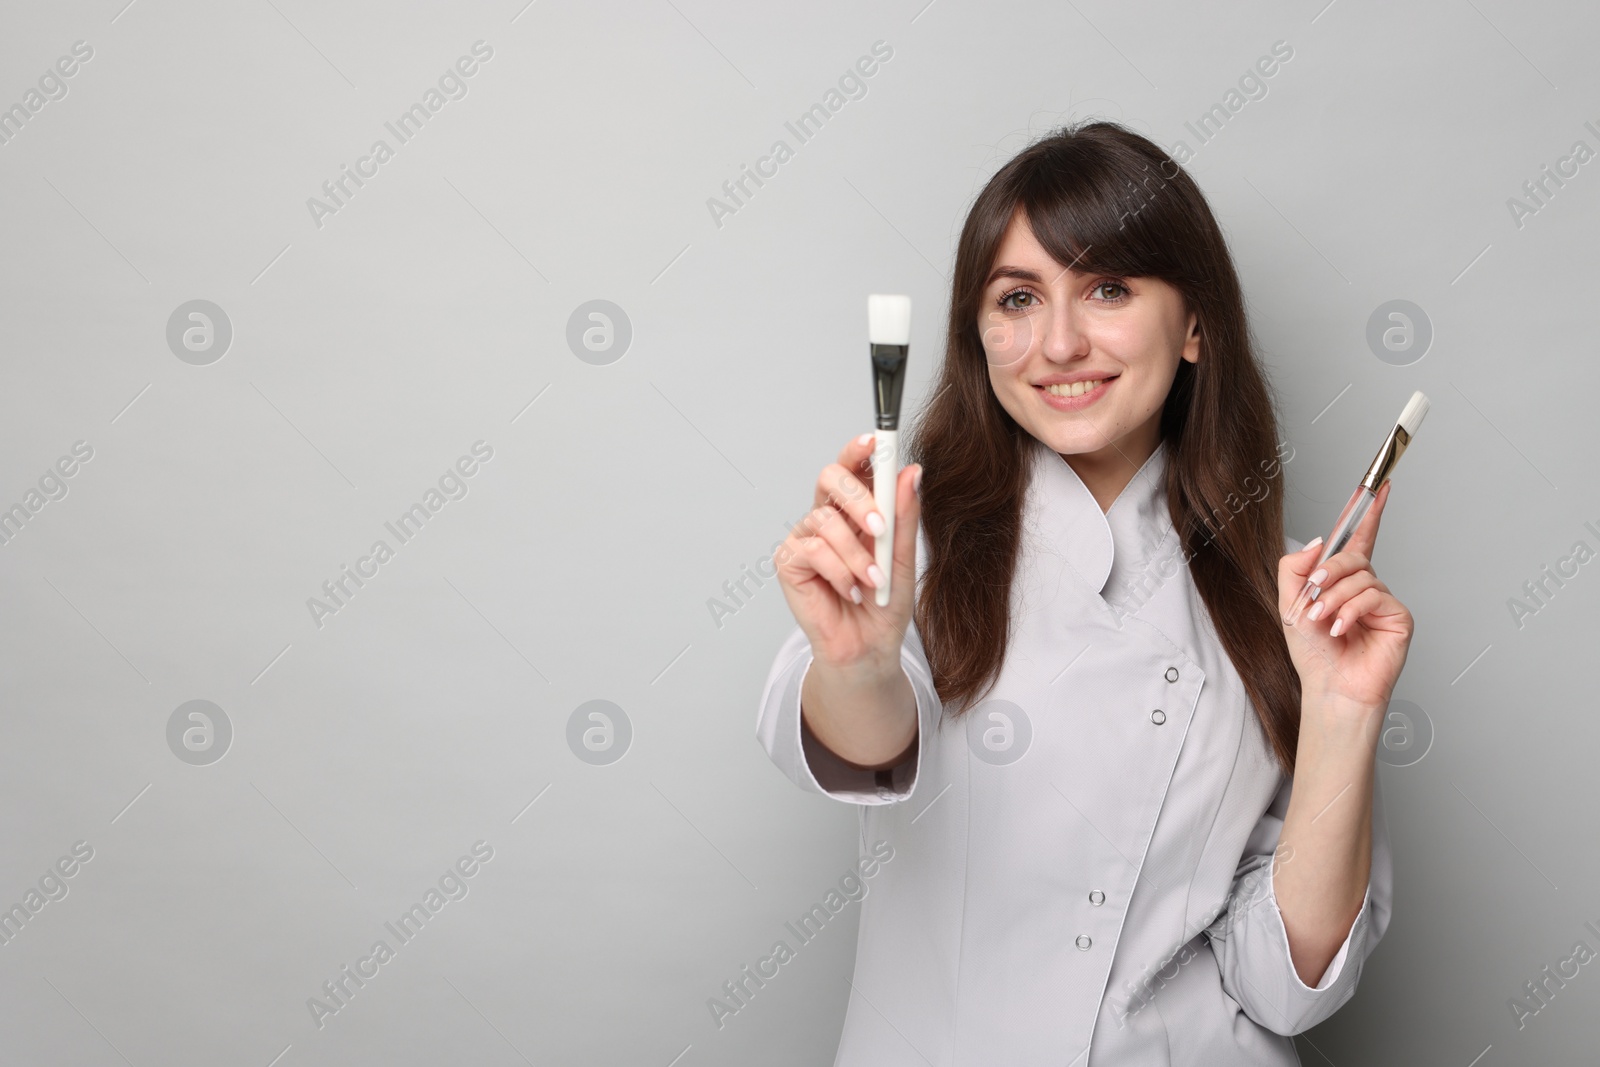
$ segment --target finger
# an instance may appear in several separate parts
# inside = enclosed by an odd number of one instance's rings
[[[1376,494],[1373,504],[1357,526],[1346,546],[1347,549],[1353,549],[1370,559],[1374,548],[1382,513],[1384,510],[1393,482],[1387,478]]]
[[[1285,554],[1280,560],[1280,570],[1303,579],[1314,569],[1323,547],[1324,538],[1319,535],[1316,539],[1293,552]]]
[[[825,542],[854,577],[854,581],[864,589],[875,588],[887,580],[876,565],[874,552],[864,545],[858,530],[842,512],[832,506],[815,510],[814,533]]]
[[[1330,557],[1306,579],[1316,590],[1316,596],[1306,607],[1306,615],[1310,621],[1327,625],[1333,611],[1343,602],[1343,598],[1366,586],[1367,582],[1359,576],[1372,574],[1360,555],[1345,551]]]
[[[1333,617],[1348,601],[1376,584],[1376,578],[1370,571],[1362,570],[1343,578],[1324,588],[1307,610],[1306,616],[1310,621],[1328,624]]]
[[[877,509],[870,469],[864,473],[837,463],[826,466],[819,476],[818,487],[821,497],[819,504],[830,505],[850,518],[857,529],[874,536],[887,531],[887,522]]]
[[[1361,618],[1377,613],[1388,601],[1393,600],[1392,596],[1374,587],[1369,587],[1348,599],[1334,615],[1329,625],[1329,636],[1338,636],[1349,633]]]
[[[920,464],[914,464],[901,472],[897,486],[893,558],[893,572],[890,595],[890,607],[898,616],[903,610],[907,618],[914,599],[916,572],[917,532],[920,520],[921,498],[916,486],[923,469]]]
[[[834,464],[852,473],[866,486],[870,495],[872,484],[871,456],[875,448],[876,434],[868,432],[853,438],[842,448]],[[814,506],[819,506],[825,502],[829,490],[822,485],[819,479]]]
[[[1315,569],[1323,546],[1323,538],[1320,536],[1298,550],[1286,554],[1280,558],[1278,578],[1280,613],[1286,613],[1306,583],[1308,575]]]
[[[1307,581],[1319,588],[1318,599],[1322,599],[1331,587],[1353,575],[1363,572],[1370,573],[1370,561],[1360,553],[1347,548],[1331,556],[1306,577]]]
[[[791,571],[797,585],[804,581],[807,571],[820,576],[843,600],[859,604],[866,596],[857,587],[857,594],[850,591],[859,584],[848,566],[826,539],[819,535],[792,538],[795,542]]]
[[[848,592],[849,586],[844,590],[819,569],[813,557],[815,539],[801,533],[797,531],[784,541],[774,553],[773,560],[777,576],[786,598],[804,627],[806,620],[836,619],[854,597]],[[805,600],[814,600],[827,606],[820,609],[802,609],[796,606]]]
[[[866,432],[850,439],[841,450],[836,461],[847,468],[856,468],[862,465],[863,457],[870,457],[875,445],[876,437],[875,432]],[[870,473],[870,465],[865,468]]]

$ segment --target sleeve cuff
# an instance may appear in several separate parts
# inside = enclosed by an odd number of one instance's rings
[[[1326,968],[1316,987],[1306,985],[1300,977],[1292,959],[1286,928],[1276,897],[1275,880],[1268,874],[1270,910],[1275,920],[1275,932],[1282,947],[1282,952],[1291,981],[1297,993],[1307,994],[1325,991],[1336,983],[1343,969],[1357,932],[1370,915],[1372,886],[1370,878],[1361,906],[1341,946]]]
[[[807,654],[804,667],[798,672],[792,688],[784,693],[785,717],[793,720],[793,751],[801,753],[800,769],[807,781],[807,787],[846,802],[867,805],[877,805],[901,802],[910,797],[920,776],[920,767],[926,744],[922,734],[927,722],[925,697],[902,656],[902,668],[912,686],[917,705],[918,737],[912,755],[892,768],[876,771],[862,768],[841,759],[812,734],[800,711],[800,691],[814,657]]]

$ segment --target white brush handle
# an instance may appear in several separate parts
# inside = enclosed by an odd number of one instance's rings
[[[876,605],[886,607],[890,602],[895,530],[895,510],[896,492],[899,470],[898,443],[898,430],[877,429],[872,459],[875,505],[885,524],[885,532],[875,537],[876,564],[885,576],[884,583],[876,589]]]

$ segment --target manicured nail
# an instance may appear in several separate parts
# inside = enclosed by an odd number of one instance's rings
[[[1310,576],[1309,580],[1311,584],[1316,585],[1320,587],[1327,577],[1327,572],[1325,568],[1319,568]]]
[[[874,511],[868,513],[866,517],[866,524],[870,532],[876,536],[882,536],[886,529],[885,523],[880,513]]]
[[[920,488],[923,471],[920,464],[914,475],[913,483],[914,485],[914,490],[920,497]]]
[[[886,579],[883,571],[874,563],[868,567],[868,576],[875,588],[881,588],[885,583]]]
[[[867,433],[859,436],[856,440],[857,446],[863,446],[873,442],[875,439],[875,433]]]
[[[1307,618],[1311,620],[1317,619],[1324,612],[1325,604],[1318,602],[1313,605],[1307,614]]]
[[[851,599],[858,605],[862,602],[862,595],[858,586],[852,585],[850,592]]]
[[[1334,621],[1330,629],[1330,636],[1337,636],[1342,632],[1344,625],[1344,620],[1341,618]]]
[[[1302,551],[1307,551],[1315,548],[1323,542],[1323,538],[1320,534],[1317,538],[1303,546]]]

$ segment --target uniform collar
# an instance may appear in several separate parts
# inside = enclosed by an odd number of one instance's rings
[[[1168,445],[1163,439],[1105,513],[1069,462],[1037,438],[1033,439],[1034,468],[1028,491],[1029,525],[1040,534],[1040,549],[1064,559],[1092,592],[1111,594],[1149,566],[1172,527],[1165,492],[1165,469],[1168,459]]]

